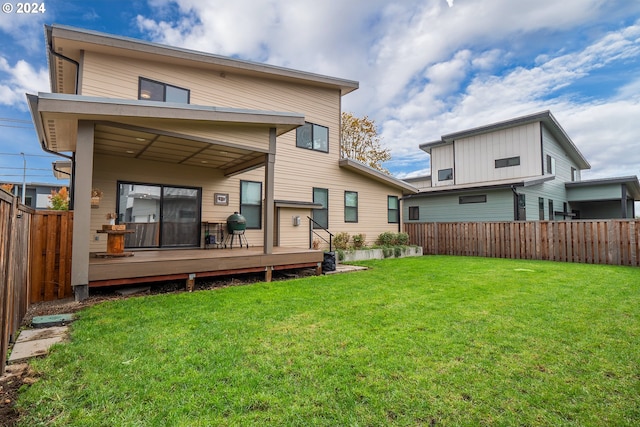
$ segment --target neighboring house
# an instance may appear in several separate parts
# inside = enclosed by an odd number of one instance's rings
[[[120,223],[135,224],[136,233],[143,233],[142,223],[161,231],[127,238],[128,249],[200,248],[203,244],[203,222],[224,222],[229,215],[239,211],[247,220],[246,238],[251,246],[264,247],[264,254],[271,254],[274,247],[311,248],[310,217],[331,232],[365,233],[370,242],[383,232],[400,230],[400,198],[417,191],[413,186],[350,160],[339,159],[341,97],[357,89],[358,82],[251,62],[54,24],[46,29],[52,92],[27,96],[43,150],[73,154],[73,169],[74,219],[72,285],[85,285],[91,281],[88,254],[105,251],[105,236],[96,234],[108,212],[116,212]],[[104,193],[98,208],[90,209],[91,189],[99,189]]]
[[[59,191],[63,186],[58,184],[40,183],[26,183],[25,200],[25,205],[38,210],[50,209],[50,196],[52,195],[52,191]],[[22,196],[22,183],[14,182],[1,183],[2,184],[13,184],[12,193],[21,200]]]
[[[418,221],[424,222],[487,221],[631,218],[635,217],[634,202],[640,200],[640,187],[637,177],[630,177],[581,181],[581,173],[590,165],[551,113],[546,111],[447,135],[437,141],[421,144],[420,148],[430,155],[432,176],[413,178],[407,181],[419,187],[420,193],[404,197],[403,219],[408,222]]]

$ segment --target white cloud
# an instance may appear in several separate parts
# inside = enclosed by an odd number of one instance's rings
[[[4,57],[0,56],[0,104],[11,106],[16,106],[22,110],[26,110],[26,102],[25,93],[36,93],[40,91],[49,91],[49,75],[46,69],[43,68],[38,70],[24,60],[20,60],[12,67]]]
[[[153,18],[138,16],[138,27],[159,42],[360,81],[360,89],[344,98],[343,108],[358,115],[368,115],[376,120],[382,132],[383,144],[391,148],[395,165],[403,169],[423,169],[427,155],[418,150],[417,144],[437,139],[443,134],[550,108],[593,165],[608,164],[609,160],[594,148],[595,128],[580,126],[585,123],[597,123],[606,129],[613,124],[619,128],[608,133],[628,149],[635,145],[634,130],[618,124],[637,112],[639,81],[630,82],[606,99],[592,99],[585,105],[583,99],[572,99],[570,86],[597,70],[639,56],[640,23],[602,35],[606,28],[615,28],[640,13],[640,3],[623,0],[518,0],[502,0],[462,2],[435,0],[405,0],[399,3],[380,0],[329,0],[321,2],[309,0],[236,0],[232,2],[197,0],[152,0],[150,4],[157,13]],[[179,16],[168,12],[177,8]],[[597,136],[605,139],[606,131]],[[560,97],[554,93],[563,89]]]

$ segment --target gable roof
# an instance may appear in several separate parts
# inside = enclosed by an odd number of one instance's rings
[[[169,46],[146,41],[67,26],[54,24],[50,26],[45,26],[45,30],[51,77],[52,92],[59,92],[58,87],[63,82],[59,79],[67,79],[67,84],[72,85],[70,81],[74,75],[83,50],[134,58],[141,58],[170,63],[188,64],[195,67],[213,70],[219,73],[230,72],[254,76],[259,75],[277,80],[292,81],[310,85],[338,89],[343,96],[359,88],[359,82],[266,64],[243,60],[187,49]],[[59,67],[67,73],[58,73]]]
[[[491,124],[449,134],[442,136],[440,140],[421,144],[418,147],[431,155],[431,148],[452,144],[455,140],[493,132],[505,129],[524,125],[532,123],[539,122],[550,132],[580,169],[590,169],[591,166],[549,110]]]

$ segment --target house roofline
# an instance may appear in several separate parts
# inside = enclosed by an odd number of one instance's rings
[[[541,184],[548,181],[556,179],[554,175],[549,175],[541,177],[540,176],[516,180],[496,182],[492,184],[490,184],[455,186],[431,187],[426,189],[422,189],[418,194],[409,195],[404,197],[405,199],[420,197],[428,197],[446,194],[465,192],[471,192],[504,189],[509,189],[515,187],[528,187]]]
[[[616,177],[585,180],[565,183],[565,188],[573,188],[597,186],[604,185],[615,184],[626,185],[629,195],[631,195],[635,201],[640,201],[640,182],[637,176],[633,175],[633,176]]]
[[[340,89],[341,95],[345,95],[359,88],[359,83],[356,81],[334,77],[267,64],[231,58],[214,54],[160,44],[143,40],[120,36],[58,24],[45,25],[45,34],[47,38],[47,46],[54,46],[53,42],[55,38],[65,39],[80,43],[93,44],[118,49],[122,49],[147,54],[177,58],[217,66],[223,69],[234,70],[246,73],[260,73],[269,75],[275,78],[292,79],[323,86],[333,87]]]
[[[419,192],[417,188],[399,179],[376,170],[360,162],[350,159],[344,158],[339,160],[339,166],[374,179],[378,181],[400,189],[404,192],[413,193]]]
[[[517,126],[538,122],[543,123],[546,127],[558,140],[562,144],[578,166],[582,169],[590,169],[591,166],[550,111],[546,110],[540,112],[490,124],[448,134],[442,136],[440,140],[424,143],[419,145],[420,149],[430,154],[432,149],[437,147],[451,144],[456,140],[492,132]]]

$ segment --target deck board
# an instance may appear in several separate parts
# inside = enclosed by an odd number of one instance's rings
[[[139,283],[146,280],[153,281],[181,278],[191,274],[202,277],[223,274],[232,274],[237,272],[264,271],[268,268],[276,270],[305,266],[315,266],[323,261],[323,252],[309,249],[275,247],[272,254],[264,254],[262,246],[249,248],[221,249],[148,250],[136,251],[134,256],[126,258],[90,258],[89,269],[89,282],[90,287],[113,285],[127,283]]]

